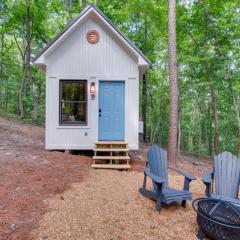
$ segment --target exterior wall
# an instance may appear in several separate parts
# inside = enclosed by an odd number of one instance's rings
[[[129,144],[130,149],[138,149],[138,130],[139,96],[139,73],[137,59],[129,53],[113,38],[109,34],[105,28],[98,23],[93,18],[87,20],[53,52],[47,57],[46,82],[46,149],[93,149],[95,141],[98,141],[98,88],[100,80],[118,80],[125,81],[125,139]],[[59,79],[81,79],[88,80],[88,126],[59,126]],[[100,40],[97,44],[89,44],[86,39],[86,34],[90,29],[95,29],[99,32]],[[91,81],[96,83],[96,91],[95,100],[91,100],[89,90]]]
[[[135,77],[138,73],[137,57],[133,55],[123,47],[121,45],[117,40],[110,36],[107,29],[94,19],[96,16],[91,18],[88,18],[80,25],[78,29],[73,32],[58,48],[47,56],[46,62],[47,68],[47,76],[53,75],[75,74],[86,75],[90,74],[94,75],[98,74],[103,75],[119,75],[124,74],[131,75],[128,77]],[[98,44],[89,44],[86,39],[86,33],[93,29],[98,30],[100,37]]]

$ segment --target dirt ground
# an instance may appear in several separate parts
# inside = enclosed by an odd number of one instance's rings
[[[72,183],[81,181],[84,176],[88,174],[91,159],[86,157],[77,156],[58,152],[50,152],[44,150],[44,129],[40,127],[8,121],[0,118],[0,239],[19,240],[31,239],[29,234],[35,226],[36,227],[41,215],[47,211],[48,207],[45,203],[46,199],[52,196],[63,192],[70,187]]]
[[[40,239],[110,239],[114,240],[131,239],[195,239],[196,228],[195,215],[189,202],[186,209],[181,208],[180,205],[165,206],[159,215],[154,209],[155,203],[139,194],[138,189],[142,184],[143,176],[142,171],[148,146],[142,145],[141,150],[132,152],[131,171],[94,170],[90,168],[91,158],[85,156],[75,155],[55,151],[51,152],[44,150],[44,128],[22,123],[15,122],[0,118],[0,239],[17,240]],[[203,171],[211,166],[209,162],[190,156],[180,156],[179,167],[200,177]],[[190,186],[195,198],[203,195],[204,187],[199,179]],[[182,178],[170,172],[171,184],[181,189]]]

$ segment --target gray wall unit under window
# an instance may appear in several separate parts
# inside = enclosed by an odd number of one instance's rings
[[[87,124],[87,80],[69,80],[63,79],[65,80],[60,80],[59,85],[60,83],[59,90],[60,90],[59,95],[59,101],[60,99],[59,105],[60,109],[59,114],[59,123],[60,125],[69,126],[75,125],[86,126]]]

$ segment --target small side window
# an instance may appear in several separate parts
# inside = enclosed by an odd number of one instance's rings
[[[87,80],[60,80],[60,114],[60,125],[87,125]]]

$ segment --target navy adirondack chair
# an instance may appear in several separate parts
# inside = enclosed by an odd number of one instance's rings
[[[167,152],[155,144],[151,148],[148,152],[147,155],[148,162],[144,168],[144,176],[143,187],[139,189],[140,193],[149,198],[157,201],[156,206],[156,211],[160,211],[161,207],[161,203],[169,204],[173,202],[181,201],[183,207],[186,207],[186,201],[192,199],[192,195],[189,189],[189,185],[191,181],[197,179],[193,175],[189,174],[177,169],[168,168],[182,174],[185,178],[183,190],[178,190],[168,187],[168,173],[167,156]],[[147,177],[151,178],[153,183],[153,190],[146,190],[146,185]]]
[[[240,204],[240,200],[238,198],[240,179],[240,158],[238,158],[229,152],[224,152],[214,157],[214,167],[212,171],[203,173],[202,182],[206,185],[206,190],[205,192],[207,197],[212,197],[217,198],[231,202],[236,204]]]

